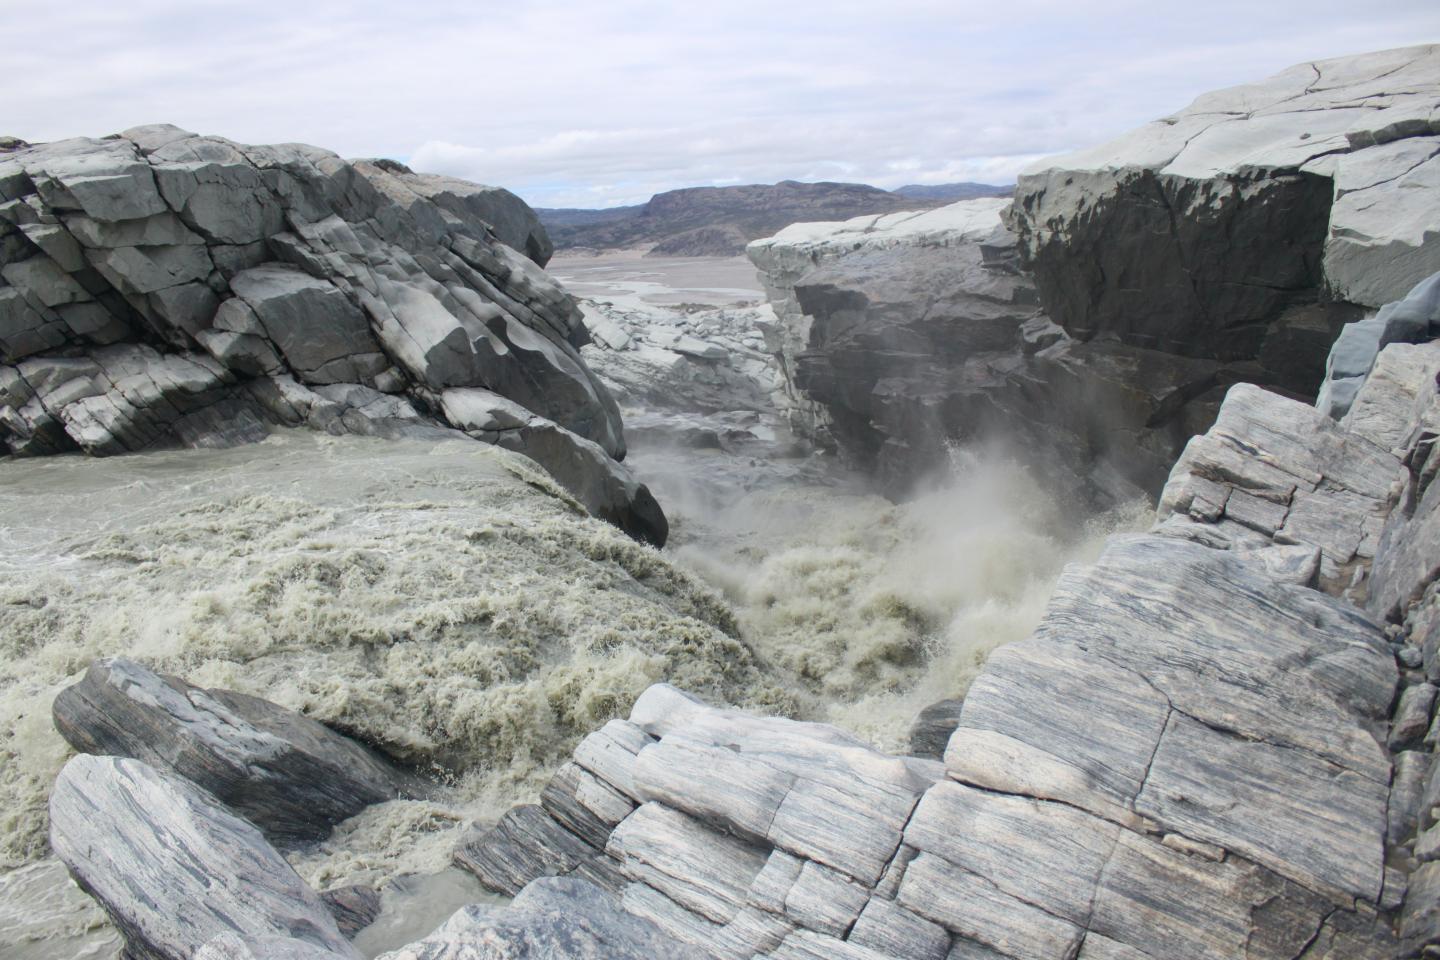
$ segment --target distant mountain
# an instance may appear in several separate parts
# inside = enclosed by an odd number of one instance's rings
[[[902,196],[919,199],[949,202],[986,197],[1006,197],[1012,195],[1014,186],[1000,186],[971,182],[926,185],[906,185],[892,191]]]
[[[843,220],[862,215],[928,208],[951,202],[950,196],[905,195],[862,184],[783,181],[779,184],[688,188],[656,194],[647,204],[603,210],[536,209],[556,249],[602,249],[646,248],[652,255],[679,256],[727,256],[740,254],[749,240],[771,235],[795,222]],[[964,197],[1005,195],[1009,188],[959,183],[945,187],[981,188],[987,192],[967,192]]]

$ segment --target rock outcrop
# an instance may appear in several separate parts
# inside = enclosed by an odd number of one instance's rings
[[[1417,957],[1440,942],[1440,727],[1434,716],[1440,681],[1440,418],[1440,342],[1387,346],[1345,420],[1247,383],[1231,387],[1212,428],[1192,440],[1172,471],[1152,532],[1112,538],[1095,563],[1066,569],[1033,636],[997,649],[966,693],[940,762],[882,755],[835,728],[712,708],[666,685],[650,688],[629,715],[590,735],[534,805],[458,847],[455,859],[496,890],[513,890],[543,874],[579,876],[611,889],[624,907],[718,958],[1098,958]]]
[[[347,162],[318,148],[296,145],[252,147],[156,125],[110,137],[11,147],[0,153],[0,439],[14,455],[32,455],[78,449],[101,456],[163,445],[214,446],[258,439],[268,423],[316,426],[330,431],[427,436],[447,426],[442,398],[447,389],[491,390],[553,425],[542,432],[546,444],[597,445],[609,461],[624,458],[619,408],[577,353],[588,336],[575,302],[541,270],[551,248],[533,212],[508,192],[415,173],[388,161]],[[626,528],[655,543],[664,539],[649,501],[633,511],[620,507]],[[602,472],[624,474],[624,468],[606,462]]]
[[[162,773],[137,760],[81,755],[67,763],[51,794],[51,845],[81,887],[94,896],[126,938],[128,955],[147,960],[189,960],[202,946],[219,935],[294,938],[337,957],[354,959],[360,956],[341,934],[328,909],[254,826],[226,811],[213,797],[182,779]]]
[[[290,846],[327,837],[334,825],[370,805],[420,791],[421,784],[369,750],[313,720],[260,699],[225,690],[204,690],[177,678],[160,675],[129,659],[111,658],[93,662],[83,679],[56,696],[52,710],[55,725],[71,746],[81,753],[135,758],[159,770],[167,770],[195,784],[261,829],[273,844]]]
[[[1398,300],[1440,266],[1430,182],[1440,175],[1440,47],[1427,46],[1302,65],[1264,82],[1206,95],[1185,110],[1098,148],[1040,162],[1020,178],[1013,203],[976,199],[925,213],[857,218],[846,223],[798,224],[749,246],[778,316],[766,342],[782,366],[795,425],[881,477],[887,491],[903,494],[916,477],[945,464],[947,443],[1003,437],[1062,491],[1079,490],[1098,502],[1158,491],[1185,441],[1208,428],[1229,385],[1245,381],[1308,400],[1326,383],[1327,406],[1342,414],[1360,374],[1387,342],[1420,338],[1410,315],[1433,312],[1432,294],[1382,317],[1361,319],[1367,309]],[[1347,322],[1345,344],[1324,373],[1332,342]]]
[[[1038,163],[1020,177],[1010,220],[1048,313],[1077,338],[1112,337],[1129,344],[1192,357],[1259,363],[1265,381],[1310,394],[1337,324],[1355,304],[1373,308],[1400,298],[1421,279],[1440,269],[1440,236],[1434,229],[1433,185],[1439,182],[1440,46],[1424,46],[1298,65],[1270,79],[1204,95],[1187,108],[1096,148]]]
[[[1011,453],[1038,467],[1055,488],[1101,502],[1129,499],[1141,490],[1157,491],[1184,440],[1211,420],[1225,379],[1220,365],[1112,342],[1074,341],[1042,313],[1032,280],[1018,269],[1014,236],[1002,225],[1003,200],[963,201],[928,213],[858,219],[838,224],[800,224],[747,248],[766,286],[777,320],[765,328],[768,346],[785,376],[788,415],[798,431],[835,447],[852,464],[879,476],[888,492],[904,495],[918,478],[947,464],[949,443],[1001,441]]]

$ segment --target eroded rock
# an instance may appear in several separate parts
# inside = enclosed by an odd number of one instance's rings
[[[124,935],[130,955],[151,960],[189,960],[204,944],[225,933],[247,938],[281,937],[303,941],[295,956],[310,956],[318,951],[353,960],[359,955],[340,932],[327,907],[253,826],[225,810],[212,796],[176,776],[163,774],[139,760],[81,755],[71,760],[62,771],[50,796],[51,845],[79,884],[97,900]]]
[[[60,692],[53,704],[55,728],[80,753],[130,757],[187,779],[260,828],[274,844],[292,845],[326,837],[334,825],[370,805],[420,791],[421,782],[399,771],[372,751],[310,719],[260,699],[224,690],[203,690],[177,678],[162,676],[127,658],[94,661],[80,682]]]
[[[421,174],[387,161],[346,162],[326,151],[302,145],[248,146],[159,124],[101,140],[77,139],[12,149],[0,157],[0,442],[9,453],[36,455],[73,450],[108,455],[170,445],[213,446],[260,440],[271,423],[314,426],[334,432],[422,436],[453,426],[434,396],[454,387],[490,389],[597,449],[561,457],[548,433],[531,443],[540,458],[563,466],[561,483],[583,503],[593,504],[604,487],[605,514],[651,542],[663,541],[663,516],[643,485],[612,481],[625,450],[619,407],[577,351],[589,339],[579,307],[541,268],[551,249],[534,212],[507,191]],[[401,411],[350,401],[355,390],[391,396]],[[338,388],[346,399],[311,400],[324,387]]]

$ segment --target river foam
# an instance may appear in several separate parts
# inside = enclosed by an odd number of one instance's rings
[[[5,463],[0,501],[0,714],[0,860],[12,867],[44,855],[48,788],[69,751],[50,723],[50,701],[96,657],[120,652],[198,683],[261,695],[350,732],[446,782],[431,801],[388,804],[342,835],[350,840],[296,861],[317,884],[375,880],[412,870],[437,869],[449,859],[446,835],[532,794],[583,734],[619,713],[648,685],[664,678],[720,699],[786,710],[792,704],[766,680],[723,603],[699,581],[605,524],[586,517],[525,459],[479,444],[398,442],[283,432],[263,444],[226,451],[179,451],[99,461],[68,457]]]

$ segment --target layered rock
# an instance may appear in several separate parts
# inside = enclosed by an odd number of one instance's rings
[[[1322,594],[1274,580],[1262,566],[1209,547],[1153,535],[1117,540],[1094,567],[1068,573],[1036,637],[998,652],[970,691],[943,763],[882,755],[834,728],[715,709],[662,685],[645,693],[630,716],[588,737],[521,830],[506,824],[464,846],[456,859],[502,890],[541,872],[600,878],[629,909],[717,957],[956,957],[1168,956],[1177,937],[1194,957],[1293,956],[1314,940],[1388,944],[1355,902],[1381,903],[1390,765],[1381,737],[1397,674],[1393,655],[1379,626]]]
[[[629,717],[590,735],[540,800],[457,849],[457,860],[495,889],[514,889],[542,873],[586,877],[613,890],[624,906],[719,958],[1171,957],[1412,957],[1440,941],[1440,725],[1434,716],[1440,688],[1440,454],[1440,343],[1386,347],[1345,421],[1246,383],[1230,388],[1213,428],[1192,440],[1171,475],[1153,532],[1113,538],[1094,565],[1067,568],[1034,635],[996,650],[960,704],[939,705],[935,721],[953,725],[942,763],[881,755],[834,728],[713,709],[663,685],[646,691]]]
[[[1038,163],[1021,176],[1009,218],[1048,312],[1077,338],[1111,337],[1132,345],[1195,357],[1259,362],[1262,380],[1311,394],[1336,324],[1347,317],[1347,304],[1376,307],[1397,299],[1440,266],[1440,247],[1427,188],[1439,175],[1440,46],[1423,46],[1298,65],[1267,80],[1206,94],[1185,109],[1102,146]]]
[[[1055,487],[1105,502],[1157,490],[1188,435],[1208,425],[1227,375],[1220,364],[1112,342],[1074,341],[1041,312],[1033,282],[1017,268],[1014,237],[1001,222],[1004,201],[974,199],[926,213],[859,219],[840,224],[801,224],[749,247],[777,313],[776,325],[765,328],[768,345],[785,375],[791,420],[804,433],[836,446],[849,462],[878,475],[891,493],[904,494],[916,479],[947,464],[950,443],[1001,442],[1013,454],[1040,468]]]
[[[70,760],[56,781],[50,800],[52,849],[66,864],[79,885],[97,899],[126,938],[128,955],[149,960],[189,960],[203,945],[221,934],[296,939],[306,944],[295,956],[321,953],[349,959],[360,956],[339,931],[328,909],[254,827],[225,810],[213,797],[180,778],[164,774],[137,760],[82,755]]]
[[[111,658],[93,662],[82,681],[60,692],[52,708],[55,725],[71,746],[81,753],[135,758],[189,780],[259,827],[274,844],[293,845],[326,837],[334,825],[372,804],[419,792],[421,784],[371,751],[315,721],[255,697],[224,690],[203,690],[175,677],[162,676],[129,659]]]
[[[490,912],[479,906],[464,907],[427,938],[397,950],[382,954],[380,960],[466,960],[473,957],[501,960],[544,957],[553,960],[704,960],[704,952],[664,935],[655,925],[622,909],[600,889],[581,880],[540,880],[526,886],[505,910]]]
[[[616,403],[577,353],[588,337],[579,308],[541,269],[550,247],[532,211],[508,192],[420,174],[388,161],[347,161],[308,146],[251,147],[162,126],[138,128],[112,138],[17,146],[0,153],[0,439],[13,454],[29,455],[80,449],[99,456],[165,445],[218,445],[257,439],[267,423],[306,424],[333,431],[428,435],[448,425],[440,396],[454,387],[492,390],[553,425],[546,442],[594,443],[613,461],[624,457],[622,427]],[[648,539],[662,540],[648,503],[625,523]]]

